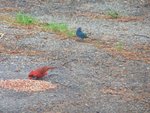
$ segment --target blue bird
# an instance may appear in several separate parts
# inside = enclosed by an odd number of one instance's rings
[[[79,27],[76,31],[76,36],[83,40],[83,39],[88,38],[87,34],[82,32],[81,27]]]

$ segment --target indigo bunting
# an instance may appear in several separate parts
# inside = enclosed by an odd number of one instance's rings
[[[76,31],[76,36],[83,40],[83,39],[88,38],[87,34],[82,32],[81,27],[79,27]]]
[[[42,67],[41,67],[37,69],[33,70],[29,73],[28,78],[30,79],[37,78],[35,79],[41,78],[46,75],[48,74],[48,70],[52,70],[56,68],[57,67],[44,66]]]

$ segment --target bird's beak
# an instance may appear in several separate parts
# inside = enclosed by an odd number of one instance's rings
[[[31,76],[33,77],[28,77],[28,79],[33,80],[37,80],[37,77]]]
[[[31,80],[32,78],[33,77],[29,77],[27,78]]]

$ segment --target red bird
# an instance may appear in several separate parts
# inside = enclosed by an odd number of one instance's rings
[[[41,78],[46,75],[47,75],[49,70],[52,70],[56,68],[57,67],[44,66],[42,67],[41,67],[37,69],[31,71],[28,76],[29,79],[36,78],[36,79]]]

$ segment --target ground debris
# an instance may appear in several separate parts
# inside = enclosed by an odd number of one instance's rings
[[[113,88],[109,87],[107,88],[101,89],[101,92],[104,94],[108,94],[116,96],[118,95],[119,96],[120,95],[121,96],[123,100],[127,101],[136,100],[140,100],[140,101],[145,99],[149,97],[150,96],[148,92],[144,92],[142,91],[138,93],[135,92],[128,88]]]
[[[17,79],[13,79],[11,80],[0,80],[0,88],[8,89],[10,90],[14,90],[18,92],[33,92],[44,91],[50,89],[55,89],[57,86],[56,85],[49,82],[38,80],[29,80],[25,79],[27,80],[23,79],[25,80]]]

